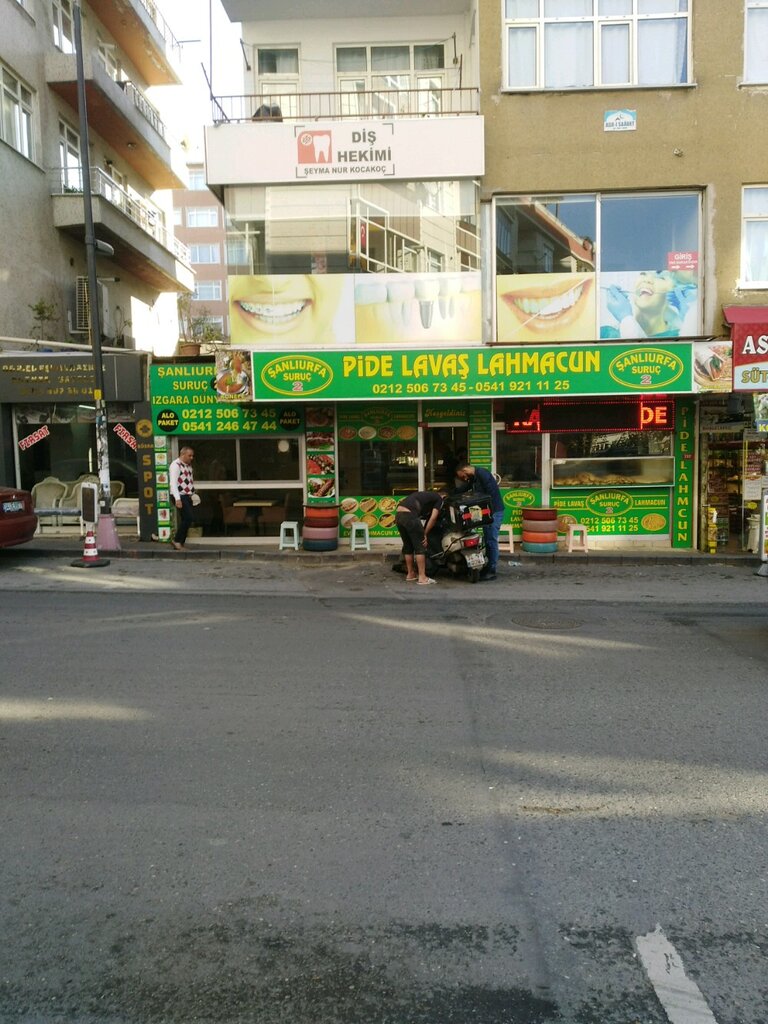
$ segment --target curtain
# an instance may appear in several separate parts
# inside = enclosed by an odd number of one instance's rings
[[[592,22],[586,23],[572,23],[550,24],[545,27],[545,51],[544,86],[551,89],[589,87],[594,86],[593,54],[593,31]]]
[[[685,20],[660,20],[642,21],[638,23],[638,85],[667,85],[683,83],[687,80],[687,19]]]

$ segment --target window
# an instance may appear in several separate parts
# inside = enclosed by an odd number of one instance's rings
[[[0,64],[0,71],[2,79],[2,119],[0,125],[0,138],[19,152],[30,159],[34,156],[32,123],[33,115],[33,95],[31,90],[27,87],[4,66]]]
[[[506,88],[511,89],[565,89],[622,86],[667,86],[688,83],[688,40],[689,0],[505,0]]]
[[[79,135],[68,125],[64,121],[59,121],[58,129],[59,135],[59,162],[61,177],[61,183],[63,191],[82,191],[82,180],[80,162],[80,142]]]
[[[745,66],[745,82],[763,83],[768,82],[768,0],[746,0]]]
[[[742,204],[742,235],[741,286],[749,288],[768,288],[768,186],[750,186],[743,189]]]
[[[52,0],[53,34],[55,46],[63,52],[69,54],[74,53],[72,10],[71,0]]]
[[[116,46],[116,44],[105,41],[99,34],[97,38],[98,44],[98,55],[103,65],[107,72],[114,81],[120,82],[122,78],[121,67]]]
[[[195,290],[192,297],[194,300],[207,301],[220,301],[222,298],[222,283],[220,280],[202,281],[198,280],[195,286]]]
[[[219,223],[218,207],[189,207],[187,210],[187,227],[191,228],[208,227],[217,227]]]
[[[339,90],[347,95],[343,96],[342,113],[351,115],[372,113],[385,114],[393,112],[439,113],[441,101],[440,92],[444,85],[445,60],[443,44],[435,43],[336,47],[336,76]],[[414,89],[413,101],[408,93]],[[374,96],[359,95],[373,92]]]
[[[260,76],[267,75],[298,75],[299,68],[298,63],[298,49],[263,49],[259,48],[258,53],[258,72]]]
[[[182,226],[183,222],[183,210],[180,208],[173,208],[173,226]]]
[[[496,200],[497,340],[507,343],[585,341],[597,339],[627,339],[692,337],[700,331],[700,195],[693,192],[529,196]]]
[[[198,191],[202,191],[207,190],[207,186],[205,178],[205,171],[200,167],[199,169],[189,169],[189,190]]]
[[[259,91],[264,105],[279,108],[281,117],[294,117],[298,115],[299,61],[299,53],[297,48],[259,48],[257,58],[259,81]]]
[[[201,317],[196,317],[193,332],[194,337],[200,336],[209,339],[215,336],[221,338],[224,334],[224,317],[221,315],[208,315]]]
[[[216,264],[220,262],[220,248],[218,244],[194,244],[190,246],[190,258],[192,264]]]

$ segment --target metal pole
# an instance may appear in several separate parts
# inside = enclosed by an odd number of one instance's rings
[[[88,284],[89,328],[94,370],[94,387],[96,446],[97,463],[99,479],[99,497],[100,511],[97,539],[98,546],[110,550],[120,550],[120,545],[111,511],[111,495],[108,444],[107,410],[104,398],[104,380],[101,344],[101,325],[96,264],[96,254],[99,248],[94,231],[92,205],[88,123],[83,55],[80,4],[76,1],[73,5],[73,26],[76,55],[82,182],[84,209],[86,257]]]

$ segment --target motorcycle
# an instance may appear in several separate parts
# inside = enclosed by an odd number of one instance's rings
[[[472,583],[477,583],[488,562],[483,526],[491,524],[493,513],[489,496],[467,492],[460,495],[446,498],[438,521],[440,550],[430,556],[435,564],[446,569],[456,576],[465,574]]]

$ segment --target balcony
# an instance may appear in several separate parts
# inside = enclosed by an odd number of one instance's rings
[[[189,250],[165,227],[162,211],[151,202],[131,194],[119,186],[103,170],[91,168],[93,221],[97,237],[114,247],[114,263],[159,292],[192,290],[194,286],[194,272],[191,266]],[[54,226],[85,243],[85,225],[81,168],[75,167],[54,168],[49,174],[50,191],[54,204]]]
[[[166,135],[166,128],[157,111],[134,83],[128,81],[116,82],[96,55],[84,54],[84,68],[89,126],[111,146],[125,164],[132,168],[154,189],[184,188],[184,178],[173,168],[173,154]],[[53,91],[67,102],[76,113],[78,109],[76,56],[56,52],[47,54],[45,60],[46,80]]]
[[[383,89],[367,91],[338,91],[332,92],[256,94],[214,97],[213,102],[212,119],[214,124],[251,121],[321,121],[470,116],[478,116],[480,111],[479,89],[470,87]]]
[[[89,5],[95,15],[109,31],[117,44],[135,66],[144,81],[149,85],[163,85],[180,84],[182,80],[180,72],[181,48],[156,5],[150,0],[89,0]]]

